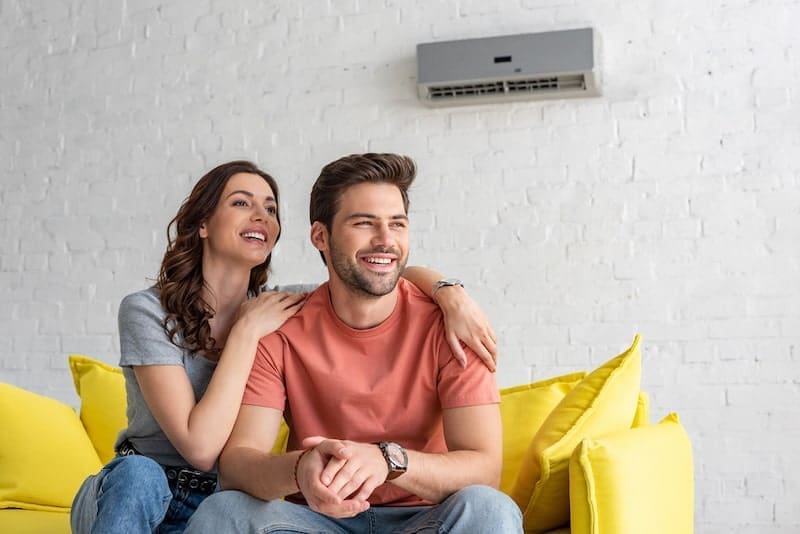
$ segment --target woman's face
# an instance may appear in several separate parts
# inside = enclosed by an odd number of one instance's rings
[[[277,204],[274,193],[268,183],[259,175],[247,173],[238,173],[228,179],[213,214],[201,225],[199,234],[204,244],[203,252],[204,258],[239,263],[249,269],[263,263],[271,252],[276,242],[280,228],[277,217]]]

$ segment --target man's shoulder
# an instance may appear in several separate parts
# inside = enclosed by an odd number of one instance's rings
[[[408,306],[414,309],[425,310],[435,310],[439,312],[441,311],[438,305],[433,300],[414,284],[407,280],[400,278],[397,285],[399,292],[399,296],[408,303]]]
[[[302,308],[296,313],[285,321],[281,326],[271,333],[262,338],[262,342],[275,342],[276,339],[284,339],[299,335],[305,334],[306,330],[319,319],[321,314],[325,313],[326,305],[329,299],[328,295],[327,282],[310,292]]]

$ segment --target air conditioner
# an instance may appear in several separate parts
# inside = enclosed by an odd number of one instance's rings
[[[531,33],[463,40],[423,43],[417,45],[417,86],[419,99],[428,106],[446,106],[489,103],[507,101],[596,96],[600,94],[595,54],[595,33],[592,27],[539,33]]]

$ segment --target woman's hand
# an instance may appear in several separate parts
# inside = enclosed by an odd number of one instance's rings
[[[271,333],[279,328],[289,318],[301,309],[307,295],[306,293],[298,293],[267,291],[242,303],[240,308],[236,326],[243,325],[249,333],[254,334],[258,339]]]
[[[464,343],[477,354],[490,371],[495,372],[497,353],[496,337],[487,317],[480,308],[460,285],[442,287],[436,291],[434,299],[440,307],[444,316],[446,338],[455,356],[463,366],[466,366],[466,356],[460,343]]]

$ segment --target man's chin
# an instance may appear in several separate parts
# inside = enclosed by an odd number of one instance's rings
[[[374,297],[381,297],[391,293],[396,288],[400,275],[396,272],[391,272],[376,276],[363,277],[360,281],[358,289],[365,294]]]

